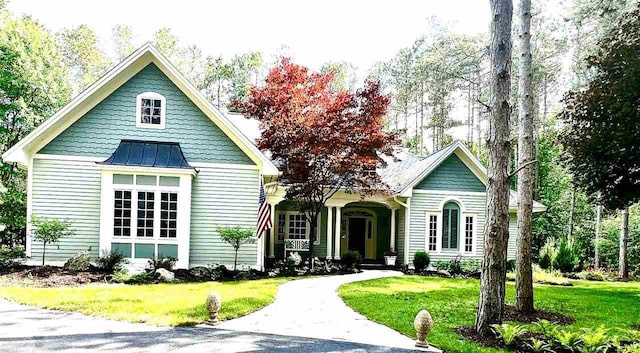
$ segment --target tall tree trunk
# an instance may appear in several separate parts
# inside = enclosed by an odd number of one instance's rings
[[[573,241],[574,219],[575,215],[574,216],[575,210],[575,205],[576,189],[575,184],[572,184],[571,197],[570,209],[568,225],[568,235],[567,239],[572,245]]]
[[[620,234],[619,264],[619,276],[624,279],[629,278],[628,263],[627,253],[628,241],[628,234],[629,230],[628,226],[629,218],[629,209],[627,206],[622,212],[622,218]]]
[[[595,269],[599,269],[600,267],[599,242],[600,244],[600,230],[602,211],[602,205],[598,203],[596,207],[596,216],[595,235],[594,254],[594,265]]]
[[[534,311],[532,267],[532,216],[533,194],[532,176],[533,165],[529,164],[518,172],[518,208],[517,212],[518,222],[518,228],[516,258],[516,280],[515,284],[516,294],[516,309],[526,314]],[[520,0],[519,9],[520,27],[519,92],[520,97],[518,101],[519,111],[518,154],[519,165],[522,166],[534,161],[533,130],[533,105],[531,39],[530,29],[531,25],[531,0]]]
[[[419,137],[420,141],[419,146],[420,148],[418,156],[423,156],[424,140],[424,88],[424,84],[422,81],[420,84],[420,130]]]
[[[490,0],[492,16],[490,54],[490,116],[489,120],[487,184],[486,221],[484,229],[484,255],[482,264],[480,294],[475,326],[480,335],[487,336],[491,334],[491,325],[502,322],[504,310],[509,214],[509,181],[510,127],[511,106],[509,102],[511,90],[511,28],[513,7],[512,0]]]

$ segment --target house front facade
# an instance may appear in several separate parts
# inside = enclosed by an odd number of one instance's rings
[[[216,228],[225,226],[256,227],[260,184],[264,184],[274,226],[255,243],[241,246],[238,261],[260,269],[268,258],[281,258],[289,251],[304,251],[313,240],[314,256],[338,259],[348,250],[359,251],[365,260],[380,261],[385,251],[397,251],[401,263],[410,263],[416,251],[425,250],[435,258],[449,259],[458,256],[477,258],[482,256],[482,229],[484,224],[486,171],[463,144],[454,143],[428,157],[418,158],[400,149],[385,169],[378,171],[393,192],[365,197],[340,191],[329,200],[320,216],[317,235],[309,234],[309,226],[295,205],[285,199],[285,187],[278,183],[279,172],[272,161],[256,147],[245,122],[234,121],[216,109],[151,44],[146,44],[110,71],[3,155],[5,163],[15,163],[27,169],[27,256],[38,260],[42,255],[42,243],[30,239],[32,216],[70,220],[74,235],[46,248],[46,263],[60,265],[78,252],[88,251],[93,258],[114,251],[122,253],[134,262],[145,263],[152,257],[175,257],[180,268],[212,264],[231,264],[234,250],[220,239]],[[512,197],[511,233],[515,234],[515,201]],[[512,235],[508,251],[513,256],[514,240]],[[543,205],[535,204],[534,211],[544,210]]]

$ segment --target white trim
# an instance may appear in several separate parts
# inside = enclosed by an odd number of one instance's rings
[[[475,195],[482,196],[486,195],[486,192],[474,192],[462,191],[440,190],[431,190],[419,189],[415,189],[412,193],[423,194],[445,195],[458,195],[458,196],[463,194],[466,195]]]
[[[391,252],[395,252],[396,250],[396,245],[395,247],[396,239],[396,214],[397,208],[392,208],[391,210],[390,225],[390,242],[389,247]]]
[[[135,244],[154,244],[154,253],[158,255],[158,245],[169,244],[177,244],[178,258],[176,264],[176,268],[189,268],[191,209],[191,192],[192,176],[187,174],[180,175],[180,186],[159,186],[159,176],[174,176],[176,175],[159,172],[152,175],[157,177],[155,185],[135,185],[137,175],[151,175],[146,173],[134,175],[132,184],[113,184],[114,170],[101,170],[101,204],[100,215],[101,219],[100,234],[100,252],[110,252],[112,242],[131,244],[132,257],[135,261]],[[128,190],[132,192],[131,223],[130,236],[113,236],[114,202],[114,194],[115,190]],[[154,238],[137,237],[137,191],[147,191],[155,193],[154,212]],[[177,209],[176,230],[177,234],[176,238],[160,238],[161,199],[159,195],[163,192],[174,192],[178,194]]]
[[[463,213],[462,216],[463,220],[462,225],[462,248],[458,250],[460,250],[461,255],[476,255],[477,247],[476,241],[477,239],[477,218],[478,218],[476,214],[467,213],[467,214]],[[466,218],[471,216],[472,220],[472,237],[471,241],[472,249],[470,252],[466,250]]]
[[[451,198],[446,198],[441,201],[438,209],[441,213],[444,208],[444,207],[447,203],[452,202],[456,203],[459,206],[461,214],[466,212],[466,209],[464,203],[459,199],[455,197],[449,197]]]
[[[405,202],[406,206],[405,207],[405,246],[404,250],[405,254],[404,259],[405,264],[408,265],[409,263],[409,257],[410,251],[409,253],[410,239],[410,217],[411,219],[410,210],[410,198],[406,198],[408,199]]]
[[[342,234],[341,225],[342,219],[341,221],[342,206],[333,206],[336,208],[335,223],[335,227],[334,240],[335,246],[334,259],[336,260],[340,260],[341,256],[341,240]]]
[[[37,153],[33,155],[33,159],[54,160],[74,161],[87,162],[101,162],[107,159],[108,157],[105,158],[101,157],[81,156],[67,155],[45,154]]]
[[[33,177],[34,167],[33,158],[30,158],[28,165],[27,174],[27,203],[26,226],[25,255],[30,258],[32,254],[32,224],[31,224],[33,208]]]
[[[136,113],[135,117],[136,121],[136,128],[165,129],[166,115],[166,100],[164,96],[155,92],[146,92],[139,94],[136,98]],[[141,117],[142,99],[161,100],[160,123],[161,124],[144,123],[141,121]]]
[[[154,167],[132,166],[106,165],[98,164],[97,167],[98,169],[106,171],[116,171],[122,173],[131,173],[151,175],[168,175],[172,176],[181,175],[190,175],[195,176],[197,173],[195,169],[181,168],[162,168]]]
[[[256,165],[252,164],[234,164],[218,163],[196,162],[189,162],[189,166],[190,165],[195,168],[205,168],[228,169],[242,169],[257,170],[260,168]]]
[[[440,252],[441,246],[441,222],[442,212],[428,211],[425,214],[425,251],[430,254],[435,254]],[[436,219],[435,247],[434,251],[429,249],[430,241],[430,217],[435,215]]]
[[[2,155],[5,162],[14,162],[26,165],[30,160],[29,156],[43,147],[123,84],[149,64],[153,63],[215,124],[245,153],[260,167],[263,175],[278,176],[279,172],[275,166],[227,117],[216,108],[149,42],[147,42],[124,60],[115,66],[103,76],[64,107],[44,122]]]
[[[326,251],[326,258],[329,259],[333,259],[333,208],[335,207],[327,207],[328,210],[327,215],[327,233],[326,238],[327,236]]]

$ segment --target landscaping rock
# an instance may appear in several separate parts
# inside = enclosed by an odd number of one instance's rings
[[[175,280],[175,274],[172,272],[168,270],[162,268],[155,270],[155,277],[159,280],[163,282],[171,282]]]
[[[78,272],[85,271],[89,270],[90,266],[90,257],[88,251],[83,251],[77,254],[76,254],[69,259],[64,265],[64,269],[71,271]]]

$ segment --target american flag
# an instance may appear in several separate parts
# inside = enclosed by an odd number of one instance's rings
[[[272,228],[271,215],[270,205],[267,202],[263,183],[261,180],[259,200],[258,216],[257,225],[256,229],[257,229],[256,233],[257,237],[260,237],[264,231]]]

